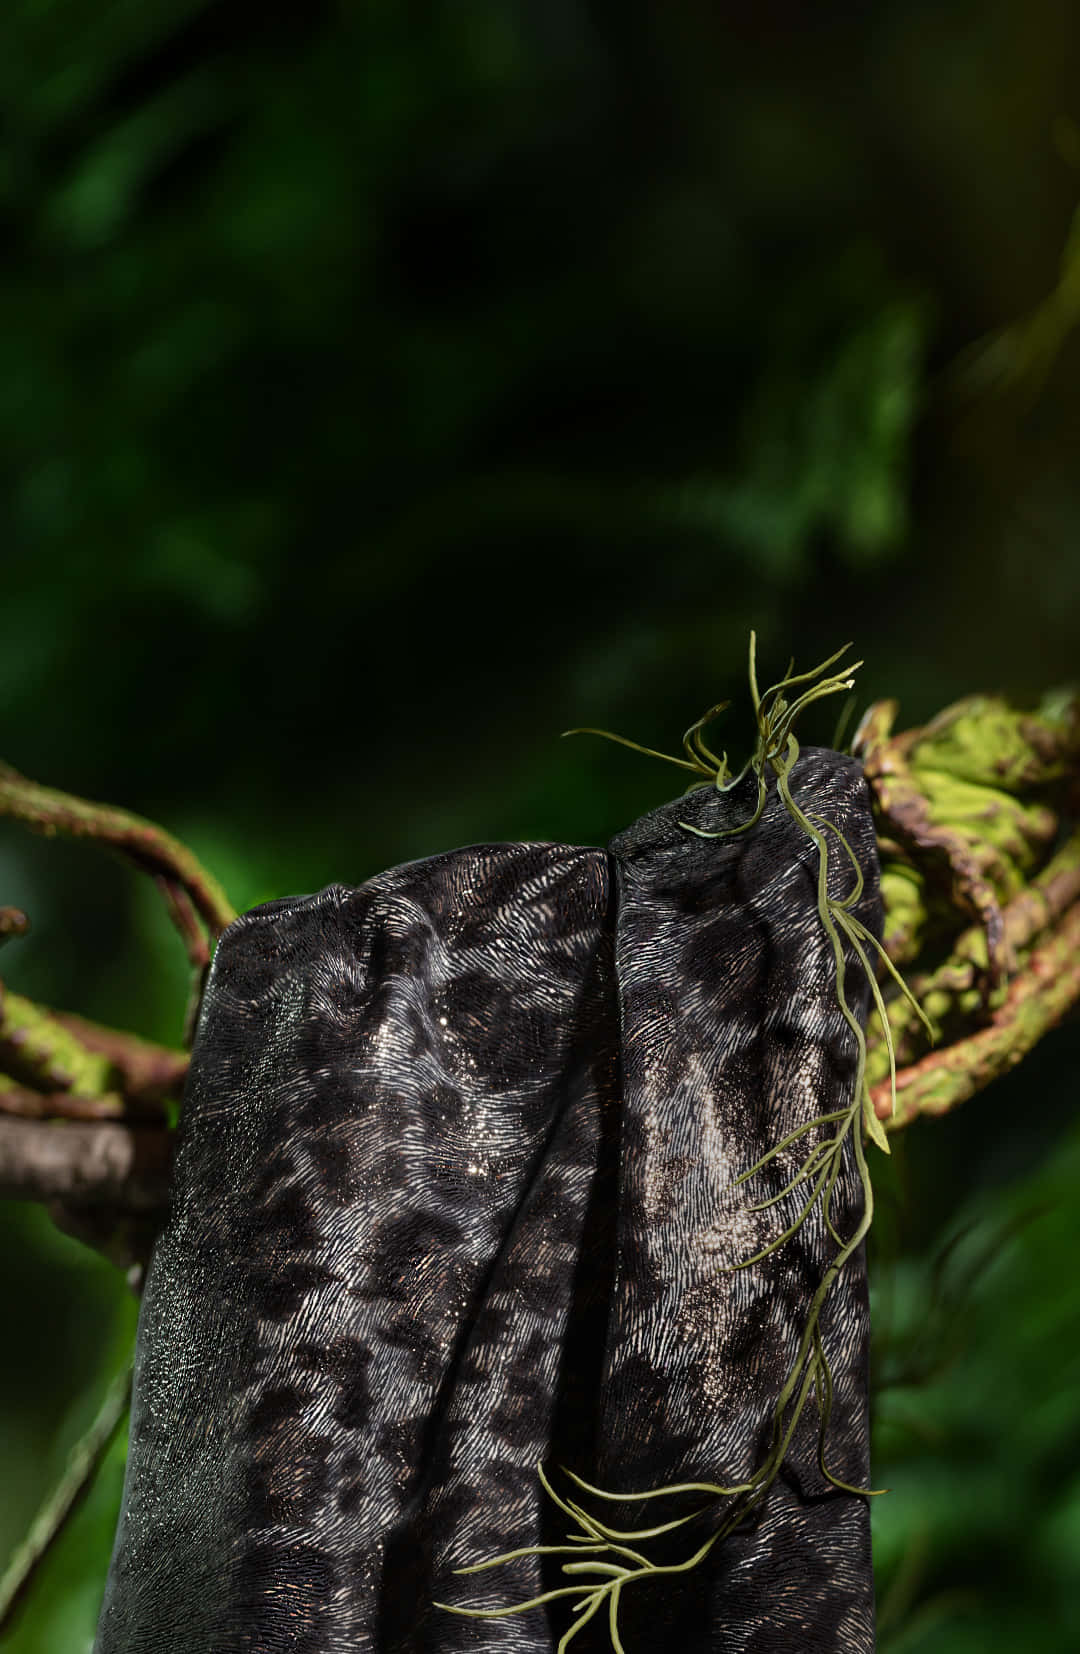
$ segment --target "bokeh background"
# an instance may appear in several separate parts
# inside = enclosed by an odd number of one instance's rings
[[[599,723],[668,749],[702,707],[734,694],[722,739],[745,752],[747,630],[775,672],[856,641],[863,701],[896,694],[907,724],[980,687],[1027,699],[1075,675],[1080,585],[1080,229],[1080,11],[1068,0],[463,0],[5,0],[0,26],[0,476],[0,750],[35,778],[149,814],[191,842],[241,907],[473,841],[525,837],[597,843],[679,788],[674,773],[598,742],[557,740],[568,724]],[[883,1172],[875,1252],[875,1481],[893,1491],[873,1504],[883,1652],[985,1654],[1080,1647],[1080,1138],[1074,1122],[1080,1031],[1074,1019],[1009,1078],[947,1120],[914,1127]],[[1,1208],[0,1548],[15,1542],[131,1344],[136,1307],[118,1275],[29,1208]],[[34,934],[4,952],[4,976],[23,993],[176,1043],[185,999],[185,963],[148,886],[90,848],[31,839],[0,822],[0,897],[31,912]],[[84,1654],[89,1648],[121,1485],[120,1442],[4,1647],[12,1654]]]

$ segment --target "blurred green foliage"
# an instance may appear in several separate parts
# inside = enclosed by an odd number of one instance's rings
[[[1073,1122],[1044,1166],[1010,1184],[979,1189],[943,1218],[941,1234],[925,1252],[893,1252],[881,1234],[877,1237],[872,1302],[875,1344],[875,1481],[891,1488],[873,1507],[882,1654],[948,1654],[1021,1647],[1064,1651],[1080,1645],[1080,1346],[1080,1285],[1066,1266],[1076,1242],[1075,1196],[1080,1178],[1080,1133]],[[896,1191],[887,1173],[879,1182]]]
[[[189,840],[242,906],[470,841],[526,836],[600,842],[670,790],[668,775],[598,743],[555,741],[567,724],[600,723],[664,748],[707,703],[742,692],[746,633],[756,625],[764,661],[821,659],[850,635],[866,659],[862,696],[899,695],[909,724],[976,688],[1030,697],[1073,672],[1080,596],[1077,353],[1070,317],[1080,16],[1057,0],[959,5],[893,0],[871,7],[673,0],[308,0],[7,0],[0,23],[5,142],[0,158],[0,699],[3,756],[42,781],[141,810]],[[1077,1245],[1076,1146],[1067,1123],[1080,1045],[1075,1024],[957,1119],[919,1125],[883,1180],[898,1179],[875,1259],[883,1365],[875,1478],[896,1490],[875,1504],[886,1647],[896,1654],[1077,1646],[1076,1295],[1065,1262]],[[19,1534],[131,1337],[133,1307],[120,1280],[31,1211],[3,1212],[7,1359],[0,1374],[5,1466],[0,1545]],[[29,909],[35,932],[6,950],[3,971],[19,991],[175,1042],[184,1003],[184,963],[148,888],[82,847],[33,840],[0,834],[0,897]],[[21,1654],[88,1649],[120,1487],[116,1452],[7,1646]],[[934,1320],[934,1256],[965,1222],[1001,1244],[951,1315],[949,1360],[900,1385],[904,1345]],[[720,738],[737,751],[749,723],[732,712]]]

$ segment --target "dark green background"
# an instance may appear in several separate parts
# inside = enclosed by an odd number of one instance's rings
[[[748,738],[743,665],[751,625],[774,672],[856,640],[863,700],[897,694],[907,723],[978,687],[1028,697],[1074,674],[1079,588],[1079,248],[1068,241],[1080,188],[1080,15],[1070,0],[895,0],[855,7],[826,0],[445,0],[445,4],[244,0],[6,0],[0,25],[4,145],[0,157],[0,750],[36,778],[154,816],[192,843],[242,906],[479,839],[537,837],[596,843],[679,788],[674,774],[598,743],[555,739],[568,723],[600,723],[664,747],[712,700],[741,696],[722,728],[736,755]],[[884,1176],[875,1269],[878,1380],[875,1519],[884,1651],[954,1654],[1080,1647],[1080,1292],[1075,1283],[1080,1136],[1071,1120],[1080,1042],[1074,1020],[1009,1080],[947,1120],[914,1128]],[[0,1545],[19,1535],[127,1347],[135,1312],[118,1277],[28,1209],[4,1208]],[[0,831],[0,898],[28,908],[35,931],[1,960],[13,988],[172,1042],[180,1036],[184,963],[148,888],[100,854]],[[84,1654],[88,1650],[120,1489],[117,1451],[6,1647],[19,1654]]]

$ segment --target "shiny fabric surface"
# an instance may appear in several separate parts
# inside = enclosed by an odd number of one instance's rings
[[[182,1116],[172,1214],[152,1257],[140,1320],[129,1468],[95,1654],[455,1654],[455,1650],[551,1654],[571,1621],[562,1602],[498,1620],[455,1618],[434,1601],[501,1609],[564,1582],[555,1559],[529,1558],[471,1577],[452,1570],[516,1547],[560,1542],[566,1520],[542,1495],[535,1464],[564,1464],[615,1492],[691,1478],[733,1482],[755,1468],[817,1284],[834,1249],[817,1214],[782,1251],[743,1271],[729,1271],[790,1222],[794,1197],[761,1214],[749,1207],[787,1181],[812,1138],[746,1186],[731,1180],[799,1122],[845,1103],[855,1081],[855,1043],[836,1006],[834,960],[816,908],[817,853],[771,791],[761,820],[746,834],[704,841],[678,824],[735,828],[753,812],[753,789],[699,790],[643,818],[603,852],[550,844],[473,847],[393,870],[360,887],[268,904],[237,921],[221,938],[202,1010]],[[831,1488],[817,1466],[817,1415],[796,1432],[782,1474],[751,1524],[722,1541],[697,1571],[629,1587],[619,1616],[626,1653],[873,1649],[873,1610],[867,1501]],[[829,1437],[829,1468],[855,1485],[867,1484],[867,1288],[861,1254],[837,1282],[822,1323],[837,1388]],[[792,787],[801,806],[841,827],[864,873],[863,921],[880,930],[876,853],[866,785],[854,760],[812,749],[800,757]],[[862,1197],[850,1163],[833,1207],[843,1233],[855,1226]],[[657,1503],[606,1507],[621,1526],[658,1520]],[[579,1654],[609,1646],[599,1618],[572,1645]],[[863,1018],[869,992],[851,968],[848,999]],[[851,864],[836,856],[836,893],[851,886]]]

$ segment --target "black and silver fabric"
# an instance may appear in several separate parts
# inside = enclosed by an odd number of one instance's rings
[[[761,819],[746,832],[706,841],[683,828],[738,828],[753,812],[751,784],[721,793],[705,787],[644,817],[603,851],[548,844],[476,846],[395,869],[359,887],[271,903],[235,921],[218,946],[199,1022],[181,1120],[171,1215],[152,1256],[140,1319],[128,1473],[95,1654],[552,1654],[571,1621],[562,1601],[502,1619],[459,1619],[434,1603],[501,1609],[563,1583],[557,1558],[528,1557],[475,1576],[453,1571],[510,1549],[561,1542],[567,1520],[543,1495],[535,1465],[564,1465],[615,1493],[691,1479],[735,1483],[759,1464],[813,1294],[835,1250],[816,1211],[786,1247],[744,1270],[731,1270],[790,1223],[796,1196],[760,1213],[750,1208],[787,1181],[813,1139],[804,1139],[748,1184],[732,1180],[796,1125],[851,1100],[856,1044],[838,1009],[833,952],[817,911],[817,852],[771,787]],[[816,1414],[800,1423],[781,1474],[750,1523],[721,1541],[695,1571],[629,1586],[619,1614],[626,1654],[758,1654],[874,1648],[868,1503],[821,1476]],[[856,1487],[867,1483],[867,1286],[860,1252],[833,1288],[821,1323],[836,1387],[828,1439],[829,1469]],[[859,917],[880,931],[876,852],[867,791],[856,761],[809,749],[792,773],[796,800],[844,832],[866,881]],[[842,1234],[857,1224],[862,1192],[848,1163],[832,1207]],[[608,1506],[622,1525],[655,1523],[658,1504]],[[576,1654],[608,1647],[602,1615],[572,1644]],[[852,968],[847,998],[864,1018],[869,992]],[[853,872],[842,854],[830,874],[842,894]]]

